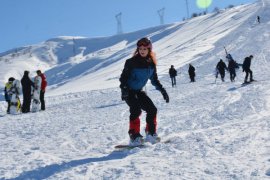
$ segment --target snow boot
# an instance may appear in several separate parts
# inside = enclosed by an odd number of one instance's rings
[[[132,146],[139,146],[144,144],[144,140],[142,135],[140,134],[130,134],[130,140],[129,145]]]
[[[153,135],[149,133],[147,133],[145,140],[145,142],[148,142],[152,144],[156,144],[157,143],[161,141],[159,140],[161,140],[159,136],[155,133]]]

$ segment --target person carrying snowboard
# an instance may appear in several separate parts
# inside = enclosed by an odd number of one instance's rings
[[[7,110],[7,114],[11,113],[10,112],[11,98],[11,92],[10,92],[13,82],[15,79],[16,78],[11,77],[7,80],[9,81],[5,84],[4,95],[5,93],[5,99],[8,105]]]
[[[147,113],[146,118],[146,130],[145,128],[146,135],[145,142],[155,143],[158,142],[159,138],[157,134],[157,123],[156,119],[157,113],[157,109],[152,101],[142,89],[146,84],[149,78],[152,84],[160,91],[167,103],[169,103],[169,97],[166,91],[158,79],[156,67],[157,61],[153,51],[152,50],[152,45],[151,41],[147,38],[143,38],[138,41],[136,50],[133,56],[125,62],[124,68],[121,74],[120,78],[121,98],[126,102],[130,109],[129,125],[129,129],[128,133],[130,138],[130,146],[137,146],[143,144],[143,137],[140,133],[140,119],[139,117],[143,109]]]
[[[225,73],[225,69],[228,70],[227,66],[226,65],[221,58],[216,67],[217,71],[216,78],[218,77],[218,74],[220,74],[222,82],[224,82]]]
[[[230,78],[231,82],[234,82],[235,81],[236,73],[236,68],[238,67],[237,63],[233,60],[229,60],[228,65],[228,70],[230,74]]]
[[[21,80],[22,89],[23,93],[23,98],[22,113],[26,113],[30,112],[31,100],[31,91],[33,86],[34,88],[34,83],[32,81],[29,77],[29,71],[24,71],[24,74]]]
[[[189,65],[189,67],[188,71],[190,78],[191,81],[189,82],[195,82],[195,70],[194,65],[193,67],[190,63]]]
[[[250,68],[251,64],[251,60],[253,59],[253,55],[249,55],[251,56],[245,58],[242,66],[243,70],[243,72],[247,73],[246,74],[245,78],[244,83],[248,83],[247,78],[248,80],[248,76],[250,76],[250,82],[254,81],[253,77],[253,73]]]
[[[230,78],[231,82],[234,82],[235,81],[236,73],[236,69],[240,68],[239,67],[238,63],[235,61],[230,53],[228,53],[224,45],[225,52],[226,54],[226,58],[228,61],[228,70],[230,74]]]
[[[235,81],[236,73],[236,69],[240,68],[239,67],[238,63],[232,58],[231,54],[227,54],[226,57],[228,61],[228,70],[230,74],[230,78],[231,82],[234,82]]]
[[[169,70],[169,74],[171,79],[172,85],[172,87],[176,86],[176,80],[177,72],[172,64],[171,67]]]

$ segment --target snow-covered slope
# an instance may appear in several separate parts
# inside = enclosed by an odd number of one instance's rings
[[[51,89],[50,94],[62,94],[63,90],[67,93],[72,92],[77,92],[116,87],[118,82],[119,72],[119,68],[122,68],[124,61],[131,56],[135,48],[136,42],[138,39],[145,36],[150,37],[154,45],[154,50],[157,54],[159,65],[158,69],[160,73],[165,74],[170,64],[174,64],[178,68],[182,67],[188,63],[202,58],[207,52],[211,52],[214,49],[220,53],[215,56],[210,56],[216,59],[224,56],[223,46],[226,45],[231,50],[232,39],[231,41],[218,43],[221,38],[226,37],[232,32],[245,24],[253,25],[255,20],[254,13],[259,7],[255,5],[245,5],[220,12],[217,14],[211,14],[192,19],[188,21],[150,28],[148,29],[116,36],[94,38],[72,37],[61,37],[52,39],[40,44],[14,50],[14,53],[6,53],[2,55],[0,63],[1,68],[0,79],[0,86],[3,86],[4,82],[11,76],[15,76],[15,78],[21,78],[24,70],[30,70],[34,76],[37,69],[45,70]],[[207,60],[209,58],[209,54],[207,54]],[[244,56],[241,53],[240,57]]]
[[[2,54],[0,68],[0,81],[2,85],[10,75],[20,78],[25,68],[34,72],[37,68],[45,70],[50,86],[46,95],[47,108],[44,112],[24,114],[14,116],[4,115],[6,103],[0,102],[0,109],[3,115],[0,119],[0,179],[192,179],[270,179],[270,86],[269,82],[270,32],[270,0],[261,0],[256,3],[237,7],[215,14],[210,14],[179,23],[156,27],[116,36],[95,38],[69,37],[59,37],[38,45],[17,49],[15,54],[9,53]],[[153,100],[158,109],[158,132],[163,142],[146,148],[120,152],[115,152],[113,147],[118,144],[128,142],[128,125],[129,113],[128,106],[120,99],[119,78],[125,59],[129,58],[134,50],[136,41],[143,36],[149,36],[154,43],[154,50],[157,54],[159,76],[170,97],[170,103],[166,105],[160,93],[149,84],[146,89],[148,94]],[[252,70],[258,82],[245,86],[241,86],[245,75],[239,69],[236,82],[231,83],[227,73],[225,84],[215,78],[213,73],[216,63],[225,56],[223,45],[240,64],[245,57],[253,54]],[[171,64],[178,68],[177,87],[171,88],[167,70]],[[192,63],[196,68],[196,83],[189,83],[187,72],[188,63]],[[261,24],[256,23],[256,15],[261,15]],[[143,133],[145,114],[141,117]]]

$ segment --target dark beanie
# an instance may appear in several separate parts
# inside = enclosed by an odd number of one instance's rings
[[[7,80],[10,82],[12,82],[16,79],[12,77],[11,77]]]
[[[29,75],[29,71],[24,71],[24,75]]]

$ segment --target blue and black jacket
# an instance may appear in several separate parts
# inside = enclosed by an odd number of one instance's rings
[[[150,79],[153,86],[155,86],[157,90],[161,91],[164,89],[158,79],[156,68],[156,66],[153,61],[150,57],[142,57],[139,55],[137,55],[133,57],[127,60],[126,59],[125,65],[120,78],[120,88],[125,89],[123,88],[127,88],[130,90],[139,91],[143,90],[142,89],[146,84],[149,79]]]

